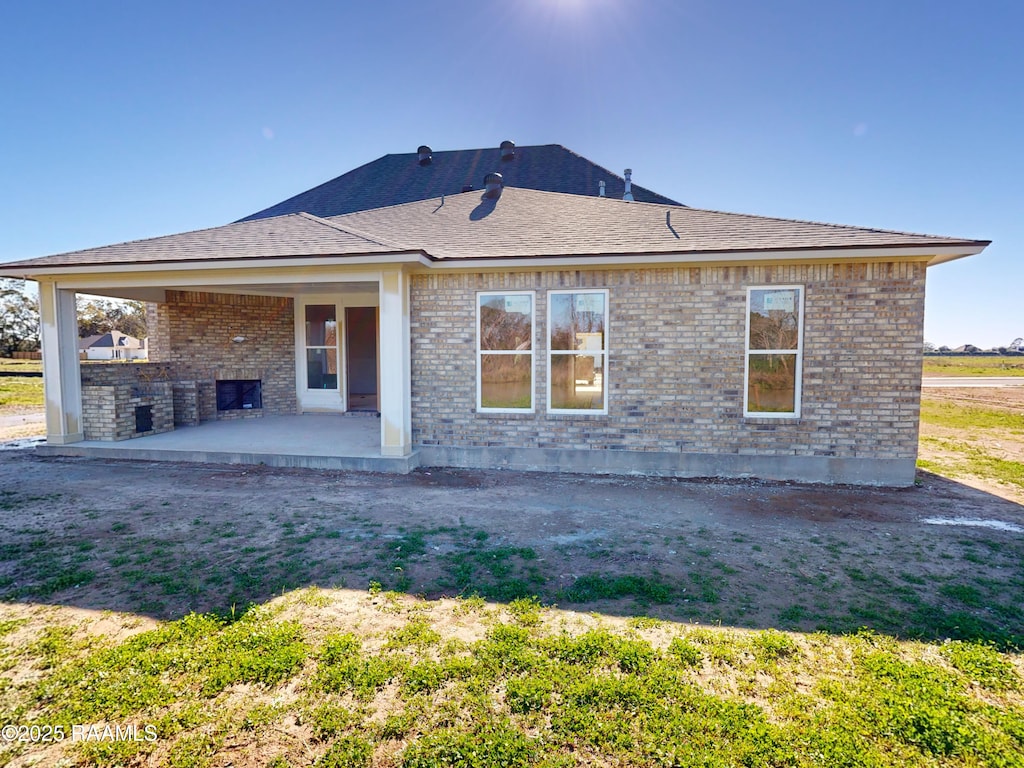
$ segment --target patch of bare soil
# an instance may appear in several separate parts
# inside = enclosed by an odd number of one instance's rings
[[[1024,527],[1024,507],[1010,500],[923,473],[920,487],[898,490],[750,482],[691,481],[490,471],[422,470],[406,476],[246,467],[39,457],[28,451],[0,452],[0,596],[5,603],[58,605],[93,611],[111,610],[164,619],[195,611],[230,612],[310,584],[365,590],[372,585],[430,597],[478,594],[500,602],[528,594],[568,608],[759,628],[855,630],[862,625],[902,635],[1024,636],[1024,535],[1012,531],[928,525],[925,518],[996,520]]]
[[[0,409],[0,444],[8,441],[45,435],[45,414],[38,409],[34,409],[8,406]]]
[[[1011,387],[951,388],[931,388],[926,390],[924,396],[930,399],[950,402],[966,405],[1001,408],[1017,412],[1024,411],[1024,387],[1019,386]]]

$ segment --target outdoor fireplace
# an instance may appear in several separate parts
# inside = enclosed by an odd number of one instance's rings
[[[246,410],[256,410],[262,408],[261,380],[242,379],[216,380],[217,411]]]

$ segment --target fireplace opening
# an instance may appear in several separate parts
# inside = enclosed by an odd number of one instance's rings
[[[216,383],[217,411],[258,409],[262,408],[261,389],[261,380],[218,380]]]

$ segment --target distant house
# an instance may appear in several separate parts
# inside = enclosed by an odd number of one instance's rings
[[[146,359],[148,354],[144,341],[115,330],[106,333],[87,337],[80,339],[78,346],[80,353],[84,353],[86,360],[131,360]]]
[[[179,425],[296,413],[379,412],[379,456],[418,465],[766,478],[896,485],[912,484],[916,460],[926,269],[983,251],[988,241],[693,209],[645,189],[558,145],[521,147],[505,142],[492,149],[391,154],[231,225],[0,265],[0,273],[40,282],[49,449],[67,448],[110,422],[119,424],[112,440],[153,433]],[[75,331],[75,292],[150,301],[148,365],[90,367],[79,375]],[[340,436],[360,419],[325,419],[313,432]],[[190,452],[190,460],[210,460],[216,440]],[[105,387],[117,396],[91,396]]]

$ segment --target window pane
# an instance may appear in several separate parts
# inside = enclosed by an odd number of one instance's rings
[[[510,350],[523,351],[532,349],[532,305],[533,297],[529,295],[488,295],[480,297],[480,350]]]
[[[749,349],[771,349],[794,350],[798,349],[799,333],[799,289],[758,289],[750,292]]]
[[[550,294],[551,350],[603,350],[605,329],[605,297],[603,293],[582,292],[570,294]]]
[[[480,359],[481,371],[481,408],[517,408],[528,409],[532,408],[531,370],[532,356],[528,354],[514,355],[493,355],[483,354]]]
[[[307,349],[307,388],[312,389],[320,389],[337,390],[338,386],[337,350],[332,348],[326,349]]]
[[[305,310],[306,316],[306,346],[337,346],[337,327],[335,305],[308,305]]]
[[[749,356],[748,379],[748,412],[775,412],[790,413],[795,412],[797,355],[788,354],[776,355],[752,354]]]
[[[594,355],[551,354],[550,358],[551,392],[551,409],[603,410],[605,394],[603,356]]]

